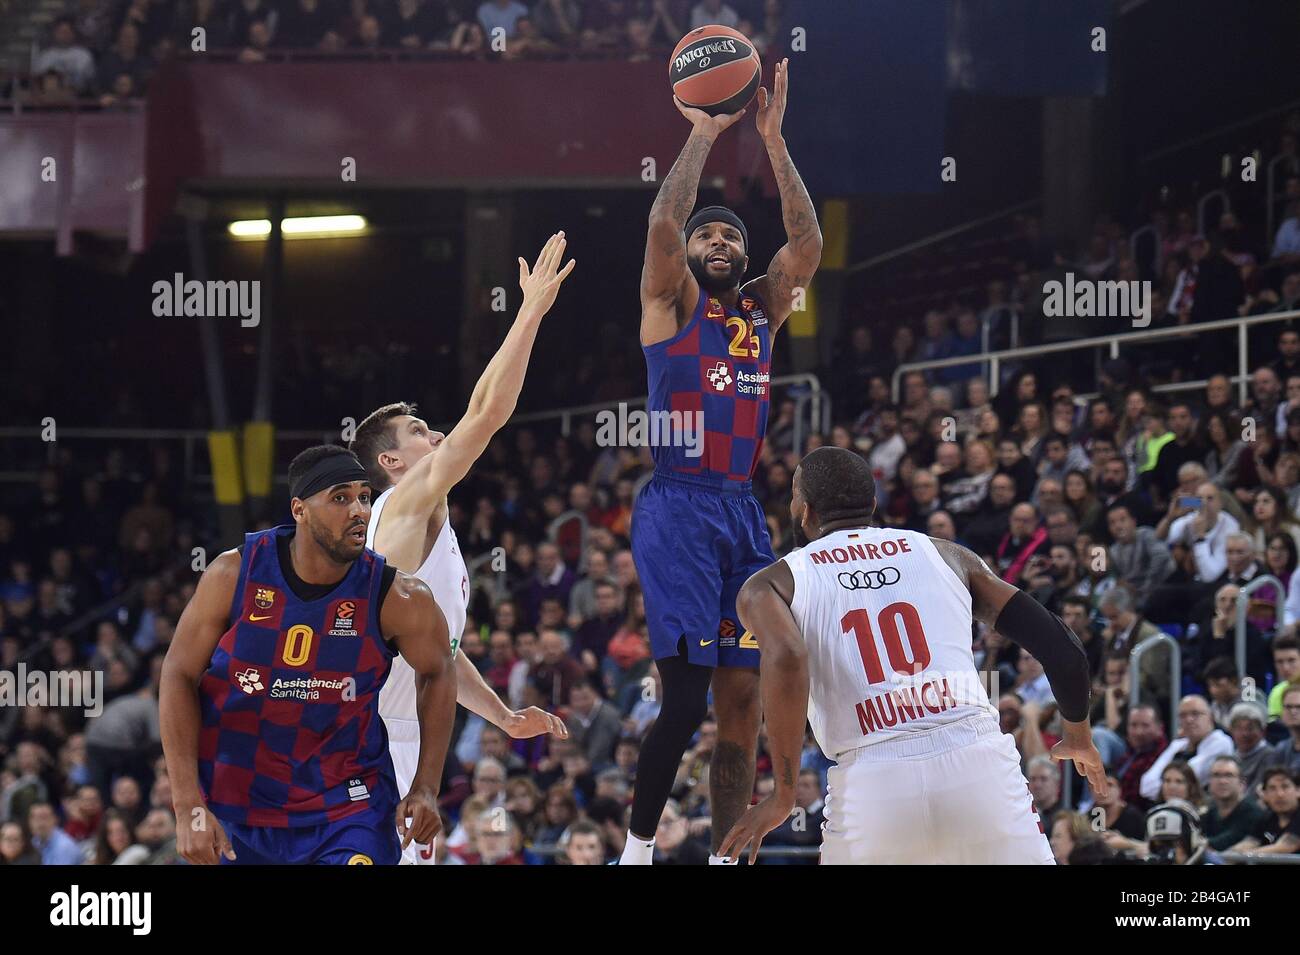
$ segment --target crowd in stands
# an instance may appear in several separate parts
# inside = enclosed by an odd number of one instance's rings
[[[1300,326],[1285,320],[1257,326],[1249,340],[1250,375],[1243,394],[1230,378],[1236,351],[1195,325],[1223,317],[1286,312],[1300,302],[1299,168],[1284,180],[1292,205],[1268,248],[1255,246],[1229,215],[1208,236],[1195,234],[1190,213],[1159,215],[1154,253],[1140,262],[1115,224],[1101,224],[1082,257],[1066,255],[1025,219],[1018,259],[979,304],[961,301],[891,329],[855,323],[825,378],[834,396],[835,424],[795,444],[797,406],[777,397],[754,483],[778,555],[791,550],[791,478],[803,453],[827,443],[863,454],[877,476],[878,522],[964,543],[996,573],[1061,616],[1087,652],[1094,686],[1092,724],[1114,786],[1099,800],[1046,754],[1060,736],[1059,715],[1039,661],[995,632],[975,626],[971,643],[977,665],[998,677],[994,699],[1003,731],[1014,737],[1036,805],[1059,862],[1097,861],[1142,851],[1144,810],[1175,797],[1195,806],[1214,851],[1297,853],[1300,840]],[[503,430],[451,499],[450,517],[475,580],[462,649],[511,707],[538,705],[564,715],[571,740],[515,740],[460,709],[441,794],[447,836],[436,849],[446,864],[594,864],[621,854],[640,741],[658,713],[659,687],[629,543],[634,495],[652,467],[649,450],[599,446],[594,415],[564,437],[542,426]],[[216,538],[212,503],[184,480],[167,448],[124,445],[101,454],[67,441],[32,485],[0,485],[0,671],[101,675],[104,712],[33,704],[0,707],[0,862],[164,863],[177,861],[169,786],[160,754],[156,692],[160,663],[199,574],[194,551]],[[1044,275],[1068,267],[1098,279],[1151,278],[1154,316],[1188,335],[1157,347],[1129,348],[1078,389],[1072,371],[1048,360],[1011,365],[995,389],[978,357],[982,323],[1003,332],[1014,309],[1027,329],[1041,323],[1034,297]],[[717,727],[707,719],[683,759],[656,840],[656,863],[692,864],[708,856],[708,765]],[[809,736],[798,785],[798,811],[766,844],[814,847],[819,843],[827,760]],[[895,400],[890,376],[907,361],[967,356],[969,364],[904,375]],[[1179,645],[1179,671],[1171,681],[1169,647],[1159,642],[1130,674],[1132,649],[1162,632]],[[770,762],[760,744],[756,796],[772,787]],[[1197,381],[1183,390],[1152,390],[1160,382]]]
[[[110,109],[141,95],[158,65],[174,56],[218,52],[252,64],[290,53],[346,54],[420,53],[477,59],[597,58],[641,61],[664,60],[684,34],[696,27],[716,22],[742,31],[764,52],[780,36],[782,0],[518,0],[70,0],[67,12],[53,23],[49,35],[33,58],[31,88],[24,91],[16,82],[11,91],[35,106],[60,106],[91,96]]]

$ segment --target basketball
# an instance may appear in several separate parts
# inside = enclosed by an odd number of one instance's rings
[[[754,44],[743,34],[724,25],[706,25],[691,31],[678,43],[669,62],[670,78],[673,92],[683,103],[712,115],[734,114],[745,106],[755,94],[760,83],[761,61]]]

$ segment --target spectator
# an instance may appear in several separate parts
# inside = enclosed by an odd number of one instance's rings
[[[1190,406],[1184,402],[1177,402],[1169,408],[1167,425],[1174,438],[1160,448],[1155,467],[1148,474],[1148,484],[1158,505],[1162,506],[1177,483],[1178,468],[1190,461],[1201,462],[1208,451],[1196,437],[1196,423]]]
[[[1259,790],[1266,813],[1246,837],[1232,847],[1232,851],[1254,854],[1293,854],[1300,850],[1300,815],[1297,810],[1300,798],[1294,776],[1281,767],[1272,767],[1264,771]]]
[[[131,77],[133,89],[143,89],[153,66],[152,60],[140,51],[140,33],[134,23],[128,20],[122,24],[119,29],[113,46],[102,55],[97,73],[97,86],[102,91],[112,90],[119,75],[125,74]]]
[[[82,851],[74,839],[58,827],[54,808],[47,802],[39,802],[32,805],[28,813],[26,824],[31,834],[31,845],[40,855],[42,865],[79,865],[85,860]]]
[[[582,10],[576,0],[540,0],[533,9],[532,20],[541,36],[561,47],[573,48],[578,42],[582,25]]]
[[[1139,793],[1148,800],[1155,800],[1160,792],[1163,771],[1175,757],[1188,762],[1202,786],[1208,782],[1210,766],[1215,756],[1225,755],[1233,751],[1233,741],[1224,731],[1215,727],[1208,702],[1201,696],[1193,694],[1183,697],[1179,704],[1178,713],[1180,735],[1168,745],[1142,777]]]
[[[477,9],[476,18],[490,42],[499,36],[512,41],[517,35],[517,26],[519,20],[528,16],[528,8],[515,0],[485,0]]]
[[[655,836],[653,865],[702,865],[707,863],[709,853],[707,848],[691,837],[688,823],[678,803],[674,799],[669,799],[661,816]]]
[[[41,50],[32,60],[32,72],[40,76],[52,70],[60,76],[74,95],[85,95],[91,92],[95,77],[95,65],[91,52],[78,42],[73,19],[67,16],[62,16],[54,21],[51,35],[52,45]]]
[[[1138,606],[1142,606],[1157,586],[1165,581],[1174,572],[1174,562],[1165,544],[1157,538],[1152,528],[1138,526],[1130,508],[1123,504],[1114,504],[1107,510],[1107,524],[1112,541],[1109,550],[1113,570],[1132,587]]]
[[[1229,716],[1234,706],[1242,700],[1240,677],[1234,662],[1227,656],[1218,656],[1205,665],[1201,677],[1206,686],[1210,701],[1212,716],[1216,725],[1225,731],[1229,729]]]
[[[1270,719],[1278,719],[1282,713],[1282,697],[1290,683],[1300,678],[1300,642],[1294,634],[1294,624],[1290,632],[1281,634],[1273,638],[1272,649],[1274,668],[1278,681],[1271,691],[1268,698],[1268,715]]]
[[[1235,745],[1234,754],[1238,760],[1242,778],[1248,791],[1253,791],[1263,771],[1270,763],[1271,749],[1265,741],[1265,720],[1262,709],[1254,704],[1243,702],[1235,705],[1229,715],[1228,731]]]
[[[598,770],[608,767],[612,759],[614,747],[622,728],[621,719],[613,706],[602,699],[587,681],[579,681],[571,687],[569,697],[569,709],[566,721],[575,744],[584,752],[592,766]]]
[[[604,865],[606,857],[606,841],[602,829],[592,822],[584,820],[579,820],[571,825],[562,835],[559,844],[562,851],[561,863],[571,865]]]
[[[0,865],[40,865],[42,861],[40,853],[32,844],[27,831],[21,823],[12,820],[0,823]]]
[[[1281,722],[1289,734],[1273,746],[1267,761],[1268,766],[1280,766],[1294,773],[1300,766],[1300,685],[1289,685],[1282,694],[1282,711]]]
[[[1042,753],[1030,760],[1027,769],[1028,785],[1033,798],[1034,808],[1044,829],[1051,832],[1055,816],[1062,811],[1061,794],[1061,769],[1051,756]]]
[[[133,839],[129,821],[119,810],[111,808],[103,812],[90,863],[100,865],[113,865],[132,844]]]
[[[1039,523],[1039,514],[1032,504],[1018,504],[1012,508],[1008,528],[993,553],[996,573],[1005,581],[1016,586],[1024,586],[1033,577],[1047,569],[1049,546],[1047,529]]]
[[[525,623],[530,626],[536,624],[542,601],[551,598],[559,600],[563,606],[567,606],[571,590],[575,584],[575,576],[562,561],[557,545],[545,541],[537,547],[537,570],[524,589],[522,599]]]
[[[1141,790],[1142,782],[1168,746],[1164,726],[1154,706],[1135,703],[1129,709],[1126,727],[1126,741],[1129,749],[1124,759],[1117,768],[1116,775],[1120,781],[1123,798],[1145,812],[1152,804],[1151,800],[1143,796]]]
[[[689,30],[693,30],[706,25],[717,24],[737,29],[740,19],[739,14],[722,0],[701,0],[691,10]]]
[[[1235,755],[1216,756],[1210,766],[1209,804],[1202,816],[1203,829],[1211,848],[1217,851],[1227,850],[1248,836],[1260,822],[1264,814],[1250,799],[1245,798],[1248,790],[1243,779],[1240,763]]]
[[[538,702],[533,704],[555,712],[569,697],[572,687],[583,679],[582,667],[569,654],[569,639],[555,630],[547,630],[542,632],[538,642],[540,660],[530,667],[528,677],[530,685],[537,695]]]

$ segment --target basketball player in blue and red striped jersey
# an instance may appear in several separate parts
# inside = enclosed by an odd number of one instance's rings
[[[223,553],[208,567],[180,620],[163,667],[159,694],[162,735],[177,821],[178,852],[191,863],[397,864],[405,842],[432,840],[439,828],[437,797],[454,717],[456,686],[445,620],[425,583],[391,568],[364,544],[371,509],[369,482],[356,456],[342,447],[320,446],[300,453],[289,469],[294,524],[246,535],[243,547]],[[399,800],[384,724],[378,712],[379,694],[399,653],[415,672],[421,740],[419,763],[406,797]]]
[[[758,642],[738,626],[735,599],[746,578],[774,561],[763,510],[751,493],[751,475],[760,454],[767,422],[772,341],[819,265],[822,243],[814,206],[790,158],[780,129],[787,99],[787,60],[776,65],[773,92],[759,88],[757,124],[777,176],[787,240],[763,275],[740,286],[749,263],[747,229],[734,211],[713,205],[691,215],[702,169],[715,138],[745,113],[714,117],[676,102],[694,128],[652,206],[641,286],[642,315],[640,333],[649,378],[649,410],[682,427],[667,445],[654,447],[655,474],[638,496],[632,519],[632,548],[645,601],[648,629],[663,684],[662,712],[641,747],[628,836],[620,864],[651,864],[653,838],[684,750],[706,713],[710,687],[719,733],[710,768],[713,864],[727,862],[718,853],[722,840],[749,804],[753,793],[755,752],[760,719]]]

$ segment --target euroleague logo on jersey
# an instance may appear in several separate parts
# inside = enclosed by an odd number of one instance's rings
[[[344,600],[339,602],[332,612],[333,624],[328,633],[332,636],[357,636],[358,632],[355,628],[355,620],[357,609],[356,601],[351,600]]]
[[[894,567],[885,567],[877,569],[847,572],[842,572],[837,575],[837,579],[841,587],[848,590],[871,590],[899,583],[901,576],[900,572]]]

